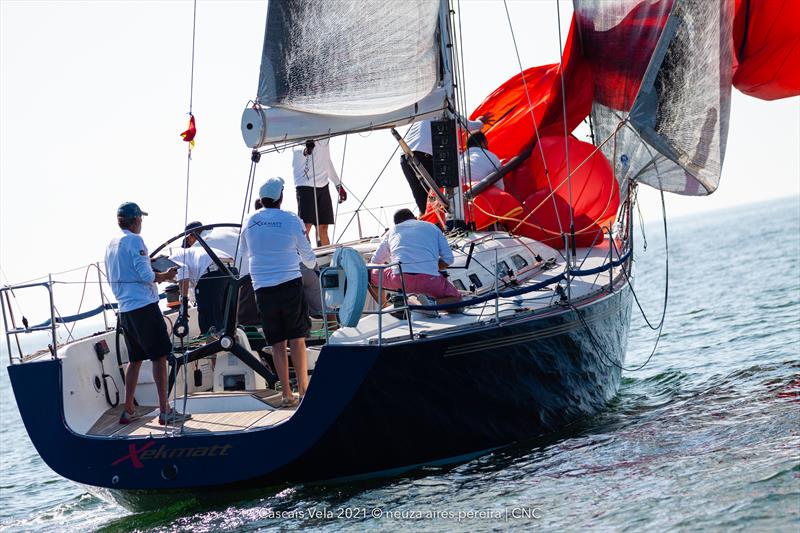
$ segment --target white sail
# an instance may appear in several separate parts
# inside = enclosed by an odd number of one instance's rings
[[[242,131],[247,145],[254,148],[270,143],[332,135],[342,132],[398,126],[445,110],[449,91],[450,69],[441,52],[446,34],[440,27],[446,28],[447,0],[411,0],[392,2],[361,0],[318,1],[314,0],[283,0],[269,4],[257,99],[255,105],[245,111],[242,121]]]
[[[732,55],[730,43],[733,4],[727,0],[665,0],[661,2],[643,2],[639,0],[574,0],[583,51],[591,63],[595,81],[595,91],[592,115],[597,141],[603,142],[602,149],[611,162],[622,191],[630,179],[662,190],[684,195],[709,195],[718,187],[725,152],[730,110]]]

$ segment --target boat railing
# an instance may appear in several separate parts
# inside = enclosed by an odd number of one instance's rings
[[[58,339],[56,331],[60,325],[83,320],[98,315],[102,313],[105,326],[108,330],[109,323],[107,313],[116,309],[118,304],[108,301],[103,291],[100,264],[94,263],[85,268],[96,267],[98,274],[98,284],[101,304],[96,308],[70,316],[60,316],[55,305],[54,286],[59,282],[53,279],[53,275],[49,274],[46,281],[0,286],[0,309],[2,310],[3,326],[10,364],[18,364],[24,362],[25,356],[19,341],[19,336],[33,333],[46,331],[50,332],[51,343],[47,345],[53,359],[58,359]],[[10,295],[14,295],[14,291],[40,287],[47,289],[49,304],[49,319],[37,324],[29,325],[26,317],[22,316],[22,326],[18,325],[11,303]],[[12,337],[16,346],[17,357],[12,346]],[[88,283],[84,279],[84,287]]]
[[[497,268],[497,250],[495,250],[495,277],[494,290],[486,294],[455,302],[429,305],[419,305],[409,304],[402,273],[402,265],[398,263],[383,265],[366,265],[367,271],[378,271],[377,290],[379,310],[375,311],[362,311],[360,315],[378,315],[377,345],[383,344],[383,314],[403,312],[409,328],[409,338],[414,339],[411,311],[449,311],[494,300],[495,321],[500,322],[500,299],[516,297],[548,287],[573,278],[599,276],[607,271],[609,276],[607,291],[612,294],[615,279],[614,269],[621,266],[624,270],[633,253],[630,247],[621,250],[617,248],[610,230],[608,230],[610,243],[607,259],[599,266],[587,269],[579,267],[568,268],[557,274],[541,281],[512,289],[500,290],[499,272]],[[402,306],[384,306],[383,270],[398,267],[401,281],[401,290],[398,295],[402,297]],[[320,281],[326,339],[326,343],[329,339],[328,315],[337,311],[327,306],[325,295],[328,290],[324,285],[325,274],[339,269],[336,267],[325,267],[320,274]],[[601,285],[605,288],[605,282]]]
[[[0,287],[0,305],[2,309],[3,323],[10,364],[15,364],[11,340],[14,336],[19,355],[16,359],[18,363],[22,362],[23,356],[18,335],[50,330],[52,342],[49,346],[52,357],[57,359],[57,344],[55,312],[52,275],[49,274],[47,282],[32,283]],[[17,326],[8,294],[16,290],[29,289],[27,288],[42,287],[48,291],[50,314],[49,324],[29,326],[25,318],[22,326]],[[11,323],[9,328],[9,318]]]
[[[371,277],[370,271],[378,271],[377,296],[378,311],[361,310],[361,316],[370,315],[377,315],[377,336],[377,344],[381,345],[383,341],[383,314],[402,312],[408,324],[409,338],[413,339],[414,335],[407,293],[403,276],[401,263],[396,262],[391,264],[375,265],[370,264],[366,265],[368,281]],[[402,305],[398,306],[383,307],[384,293],[389,289],[384,289],[383,282],[384,278],[383,273],[387,269],[396,267],[398,269],[401,286],[398,294],[402,299]],[[326,267],[320,271],[320,284],[322,297],[324,329],[327,343],[330,333],[328,326],[328,315],[336,312],[336,309],[327,307],[326,293],[330,290],[323,282],[326,273],[336,271],[340,267]]]

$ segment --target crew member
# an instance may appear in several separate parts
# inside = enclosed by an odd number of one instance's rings
[[[307,360],[305,338],[311,329],[306,303],[303,296],[302,278],[299,264],[300,260],[309,268],[316,267],[316,257],[306,237],[302,221],[295,214],[279,209],[283,199],[284,179],[277,177],[266,181],[259,189],[259,195],[263,208],[251,214],[242,227],[242,241],[249,266],[265,337],[272,348],[273,361],[282,386],[282,406],[295,406],[299,400],[293,395],[289,378],[288,361],[286,349],[288,342],[297,378],[298,391],[301,399],[305,394],[308,382]]]
[[[328,232],[328,226],[334,223],[334,213],[328,185],[329,181],[333,182],[337,190],[339,204],[347,200],[347,194],[335,169],[331,160],[328,138],[320,141],[308,141],[305,146],[295,147],[293,154],[293,172],[297,198],[298,214],[304,223],[306,234],[310,236],[310,230],[313,225],[316,229],[316,241],[318,246],[325,246],[330,244]]]
[[[199,328],[201,334],[208,333],[212,326],[217,333],[225,330],[225,312],[226,294],[231,281],[228,276],[221,271],[204,248],[197,244],[197,236],[193,234],[188,234],[183,241],[182,250],[174,254],[171,259],[182,265],[177,272],[177,278],[180,288],[181,295],[186,299],[192,289],[197,307]],[[209,246],[216,256],[230,268],[233,264],[233,259],[229,254],[219,249]],[[186,226],[186,231],[203,226],[201,222],[192,222]],[[185,313],[188,302],[184,300],[182,304]]]
[[[108,279],[119,306],[119,318],[128,352],[129,361],[125,375],[125,404],[119,420],[119,424],[128,424],[141,416],[135,412],[134,398],[142,360],[151,359],[153,367],[153,377],[156,385],[160,411],[159,423],[164,426],[168,421],[178,419],[167,404],[167,373],[166,356],[173,350],[164,319],[158,305],[159,297],[156,283],[172,280],[176,273],[176,267],[160,274],[153,271],[145,244],[140,234],[142,227],[142,217],[147,215],[136,203],[126,202],[119,206],[117,213],[117,223],[122,232],[110,242],[106,251],[105,262]]]
[[[409,209],[401,209],[394,214],[394,226],[384,237],[370,262],[378,264],[397,263],[402,264],[402,280],[397,267],[383,269],[383,288],[391,290],[401,289],[404,283],[407,294],[422,294],[445,303],[461,300],[461,294],[453,284],[439,272],[440,267],[445,268],[454,262],[454,257],[446,239],[438,227],[428,222],[417,220]],[[379,270],[371,270],[370,280],[373,285],[378,286]]]
[[[497,156],[489,150],[488,140],[482,132],[478,131],[470,135],[467,140],[467,149],[461,156],[462,163],[459,167],[464,169],[467,174],[468,182],[472,185],[476,184],[486,177],[502,168],[502,164]],[[493,184],[500,189],[504,191],[504,186],[502,178]]]
[[[404,138],[407,145],[430,175],[433,176],[433,153],[431,129],[431,120],[422,120],[411,125]],[[428,187],[420,181],[408,160],[408,156],[404,153],[401,157],[401,168],[411,189],[416,204],[420,213],[424,213],[426,209],[428,193]],[[474,121],[465,119],[461,120],[469,132],[480,131],[484,124],[492,124],[492,113],[487,113]]]

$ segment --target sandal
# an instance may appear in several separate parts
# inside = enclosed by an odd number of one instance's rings
[[[183,422],[192,418],[192,415],[188,413],[180,413],[172,409],[168,412],[160,412],[158,420],[159,424],[163,426],[165,425],[178,423],[179,422]]]
[[[126,425],[143,417],[134,410],[133,414],[128,412],[123,408],[121,415],[119,419],[119,424]]]
[[[281,400],[281,408],[286,408],[295,407],[300,403],[300,399],[296,396],[294,395],[290,398],[283,397]]]

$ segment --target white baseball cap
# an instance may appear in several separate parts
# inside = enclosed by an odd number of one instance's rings
[[[273,200],[278,200],[282,193],[284,186],[284,180],[280,177],[274,177],[267,180],[259,189],[259,198],[265,198]]]

